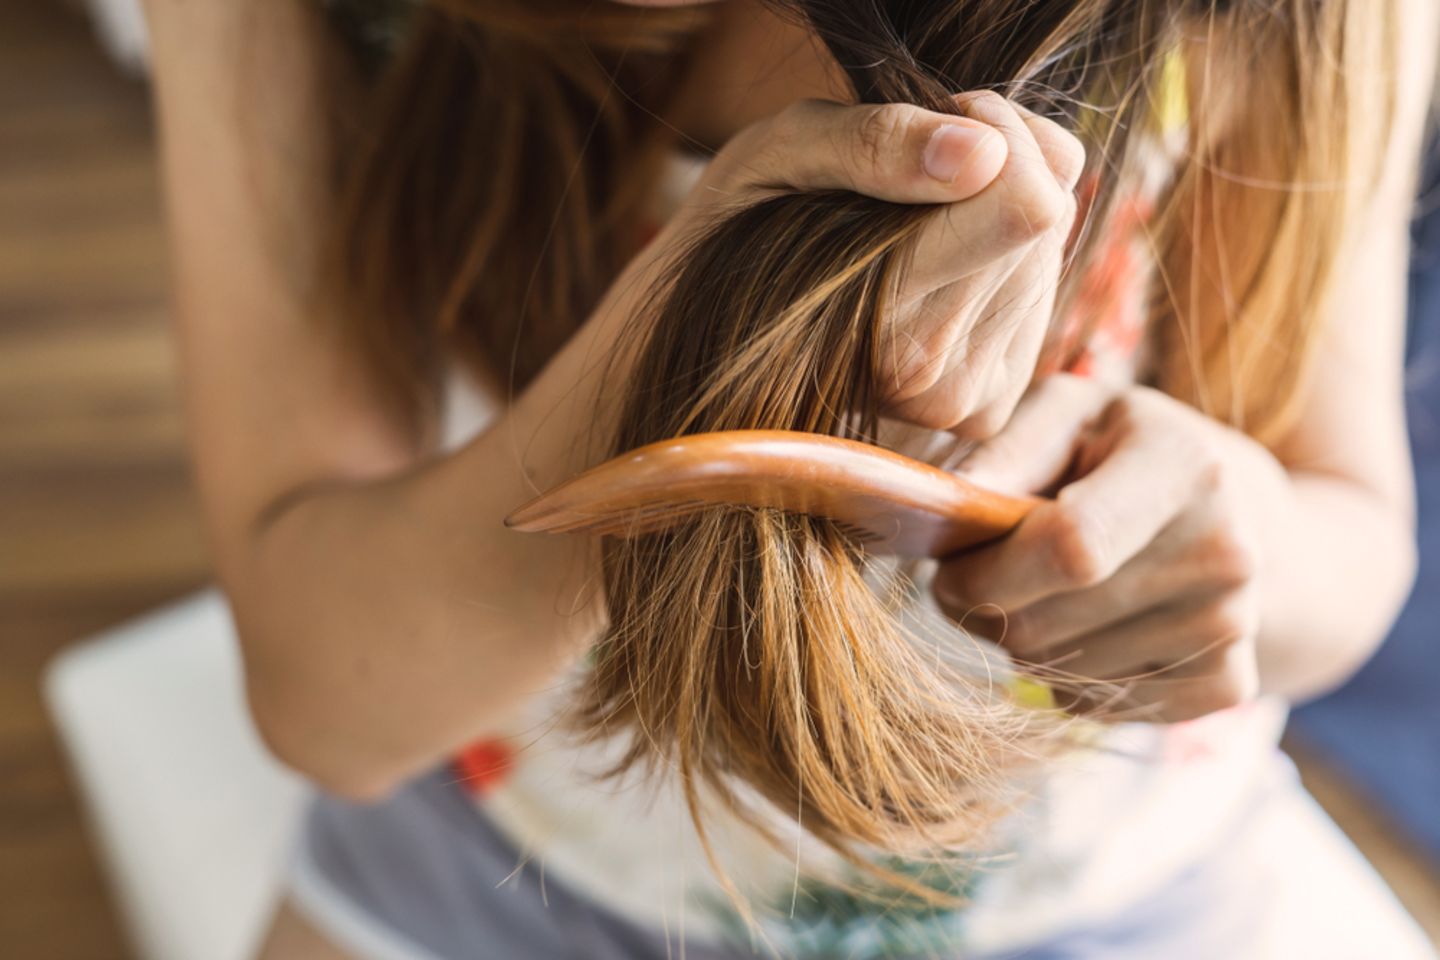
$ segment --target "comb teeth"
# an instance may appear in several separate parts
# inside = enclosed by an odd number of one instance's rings
[[[511,521],[512,526],[524,532],[563,533],[587,532],[604,535],[618,535],[638,526],[647,528],[681,518],[707,506],[704,501],[688,500],[677,502],[658,502],[636,507],[601,509],[581,512],[568,507],[558,507],[533,514],[523,514]]]
[[[600,535],[619,536],[636,535],[655,532],[706,508],[719,505],[695,499],[654,504],[644,507],[614,512],[589,524],[588,529]]]
[[[654,502],[640,506],[581,513],[570,509],[558,508],[524,520],[516,525],[526,531],[554,533],[558,534],[583,532],[601,536],[628,537],[658,532],[703,510],[730,507],[734,505],[698,499]],[[844,535],[858,542],[868,543],[883,539],[878,531],[861,525],[829,518],[817,517],[831,524]],[[798,517],[812,516],[803,512],[771,507],[781,512]]]
[[[679,521],[707,509],[727,508],[740,509],[734,505],[701,500],[688,500],[636,510],[617,512],[608,519],[594,521],[575,528],[587,530],[598,535],[617,536],[631,536],[657,532]],[[883,539],[879,531],[856,524],[774,507],[767,507],[791,516],[822,520],[833,525],[843,535],[858,542],[867,543]]]
[[[846,536],[859,542],[866,543],[881,539],[876,531],[850,523],[836,520],[831,520],[837,529]]]

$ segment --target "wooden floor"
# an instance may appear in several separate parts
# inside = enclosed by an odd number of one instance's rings
[[[207,574],[184,464],[164,308],[165,264],[148,108],[142,85],[118,77],[94,49],[85,22],[55,0],[0,0],[0,957],[45,960],[116,960],[127,957],[62,758],[39,700],[37,681],[45,662],[64,645],[202,583]]]
[[[127,956],[57,743],[45,717],[36,683],[47,660],[68,643],[197,586],[207,575],[187,478],[164,312],[164,261],[150,125],[143,87],[116,74],[95,51],[85,24],[54,0],[0,0],[0,484],[0,957],[51,960],[115,960]],[[1312,787],[1440,941],[1440,885],[1345,784],[1314,762],[1303,765]]]

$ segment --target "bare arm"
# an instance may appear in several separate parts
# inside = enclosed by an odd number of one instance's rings
[[[1294,504],[1275,513],[1282,528],[1271,540],[1259,652],[1262,680],[1267,687],[1297,698],[1316,695],[1344,681],[1371,655],[1385,635],[1413,581],[1415,563],[1413,470],[1405,424],[1404,349],[1409,230],[1417,184],[1415,174],[1432,97],[1439,18],[1433,3],[1411,0],[1405,6],[1395,125],[1380,188],[1349,248],[1304,413],[1293,433],[1274,451],[1289,473]]]
[[[330,72],[324,26],[308,4],[151,0],[150,12],[175,264],[178,324],[198,478],[214,554],[242,633],[251,701],[262,730],[280,755],[336,789],[369,794],[473,734],[547,677],[595,626],[592,604],[565,611],[559,572],[578,569],[572,542],[509,534],[498,521],[534,488],[568,473],[574,431],[588,427],[592,412],[575,409],[561,383],[583,392],[587,381],[576,373],[587,345],[580,342],[498,428],[452,458],[431,461],[380,400],[362,370],[312,316],[319,221],[326,203],[325,104],[343,78]],[[545,430],[534,411],[554,412]],[[522,467],[518,436],[525,436],[526,467]]]
[[[373,796],[493,727],[590,643],[603,623],[590,550],[573,540],[511,534],[500,521],[513,507],[582,466],[604,424],[602,363],[678,232],[715,203],[767,182],[846,189],[899,202],[955,203],[966,231],[937,226],[965,257],[1005,214],[1000,199],[1066,209],[1060,178],[1036,175],[1050,155],[1063,160],[1071,152],[1059,130],[985,101],[1004,120],[1003,143],[956,154],[954,138],[927,154],[935,132],[958,121],[916,109],[798,105],[735,136],[667,229],[629,267],[579,333],[495,425],[453,455],[435,456],[388,409],[354,357],[318,322],[314,267],[327,190],[325,107],[344,81],[326,67],[328,37],[313,3],[290,0],[148,0],[174,257],[178,327],[198,478],[214,555],[240,629],[252,711],[279,757],[336,791]],[[972,159],[939,175],[924,164],[938,156]],[[994,137],[997,129],[972,122],[959,136]]]
[[[963,467],[983,484],[1039,491],[1065,485],[1001,543],[945,561],[934,583],[941,604],[968,627],[996,637],[1020,659],[1123,685],[1124,697],[1111,703],[1110,687],[1080,692],[1127,716],[1183,720],[1233,705],[1264,689],[1300,699],[1342,683],[1378,646],[1407,592],[1414,570],[1412,480],[1403,404],[1403,340],[1409,219],[1433,73],[1437,10],[1426,0],[1408,0],[1395,127],[1379,189],[1348,244],[1314,379],[1299,424],[1273,451],[1172,398],[1139,386],[1117,394],[1102,384],[1058,376],[1040,384],[998,438],[976,450]]]

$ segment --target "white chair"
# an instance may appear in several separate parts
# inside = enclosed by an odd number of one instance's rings
[[[137,955],[145,960],[244,960],[254,952],[279,889],[278,883],[305,795],[305,785],[266,754],[245,708],[240,664],[229,610],[220,594],[211,589],[65,651],[51,666],[45,680],[47,699],[68,751],[97,833],[100,849]]]
[[[145,72],[148,48],[146,24],[139,0],[85,0],[103,45],[115,61],[130,72],[138,74]]]

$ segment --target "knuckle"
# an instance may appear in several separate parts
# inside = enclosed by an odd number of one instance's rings
[[[774,118],[767,118],[745,128],[735,135],[718,151],[707,166],[704,177],[713,186],[723,189],[732,189],[746,184],[746,172],[760,166],[759,161],[773,153],[780,153],[773,148],[776,139],[772,131],[776,122]]]
[[[1013,193],[1001,207],[1001,229],[1006,238],[1013,242],[1025,242],[1045,235],[1073,218],[1075,209],[1075,198],[1052,180],[1048,183],[1040,182],[1026,183],[1023,189]]]
[[[1238,706],[1252,698],[1255,692],[1254,685],[1244,671],[1227,668],[1221,668],[1210,674],[1167,686],[1164,693],[1157,700],[1160,720],[1167,723],[1185,722]]]
[[[964,410],[933,403],[915,403],[897,408],[897,413],[903,421],[912,425],[935,432],[942,432],[952,429],[965,419]]]
[[[955,619],[959,619],[959,614],[963,613],[965,601],[958,582],[959,578],[949,571],[946,564],[941,563],[930,583],[930,592],[940,609]]]
[[[703,173],[701,182],[712,189],[727,192],[733,188],[738,179],[738,172],[742,165],[741,156],[741,148],[734,141],[743,135],[739,135],[715,154]]]
[[[855,133],[854,161],[867,170],[880,171],[885,169],[890,159],[897,155],[897,147],[913,124],[917,111],[914,107],[903,104],[884,104],[863,108],[856,122]]]
[[[957,558],[940,563],[931,582],[931,592],[940,608],[953,619],[963,624],[964,620],[978,611],[978,607],[983,606],[973,599],[977,593],[984,593],[983,573],[972,569],[966,558]]]
[[[1227,666],[1214,674],[1200,679],[1188,686],[1188,690],[1180,698],[1182,708],[1190,714],[1191,719],[1239,706],[1255,696],[1257,684],[1254,672]]]
[[[1002,111],[1013,117],[1014,111],[1002,95],[992,90],[978,90],[964,93],[957,97],[956,101],[962,111],[979,119],[998,116]]]
[[[1204,715],[1205,711],[1197,708],[1198,702],[1186,691],[1172,691],[1158,702],[1159,710],[1157,718],[1160,722],[1169,724],[1186,722]]]
[[[1111,405],[1110,413],[1132,425],[1138,425],[1162,417],[1165,398],[1149,388],[1141,387],[1131,387],[1118,394]]]
[[[1042,645],[1031,621],[1026,615],[1018,611],[1008,611],[1001,615],[999,627],[999,641],[1010,651],[1022,657],[1028,657],[1039,652]]]
[[[1048,376],[1036,386],[1033,393],[1034,401],[1049,406],[1063,407],[1086,401],[1105,389],[1092,378],[1064,372],[1059,372]]]
[[[777,113],[759,121],[750,128],[757,134],[757,142],[767,149],[780,153],[786,152],[794,145],[804,140],[806,134],[826,125],[827,110],[825,104],[814,100],[800,100],[788,105]]]
[[[1227,472],[1224,464],[1209,447],[1199,446],[1190,454],[1190,458],[1195,465],[1196,484],[1200,493],[1207,495],[1217,495],[1223,493],[1227,486]]]
[[[979,636],[998,644],[1008,644],[1008,623],[1005,614],[992,604],[970,604],[954,613],[952,618],[961,629],[973,636]]]
[[[1007,406],[994,403],[985,404],[974,410],[969,405],[957,400],[952,405],[949,411],[950,427],[943,429],[958,429],[963,423],[965,439],[986,440],[999,436],[1010,419],[1011,410]]]
[[[1113,573],[1104,527],[1090,514],[1073,506],[1063,506],[1054,513],[1049,530],[1049,563],[1056,577],[1066,586],[1072,589],[1090,587],[1102,582]]]
[[[705,177],[716,187],[735,189],[754,185],[758,181],[772,180],[786,182],[796,175],[797,146],[805,140],[807,132],[815,130],[823,115],[823,103],[811,100],[803,100],[789,105],[777,113],[760,119],[744,127],[724,144],[707,166]]]
[[[1205,472],[1216,458],[1213,449],[1182,419],[1177,421],[1175,404],[1169,398],[1150,388],[1132,387],[1117,394],[1105,411],[1105,421],[1130,433],[1145,433],[1156,438],[1156,443],[1162,445],[1167,457],[1187,470],[1187,477]]]
[[[1061,195],[1063,203],[1062,217],[1059,226],[1063,227],[1068,231],[1074,224],[1079,211],[1080,202],[1078,196],[1071,190],[1062,190]]]
[[[1204,629],[1210,643],[1229,646],[1244,640],[1252,634],[1257,626],[1258,616],[1253,602],[1246,592],[1236,591],[1217,600],[1207,609]]]
[[[1077,183],[1085,167],[1087,159],[1086,149],[1078,137],[1057,124],[1050,122],[1046,129],[1046,143],[1051,160],[1053,172],[1058,179],[1068,185]]]
[[[1160,415],[1167,410],[1182,409],[1182,405],[1169,395],[1154,387],[1141,384],[1132,384],[1123,392],[1129,399],[1139,407],[1156,415]]]
[[[1257,578],[1259,573],[1259,550],[1254,538],[1246,534],[1232,518],[1219,523],[1203,542],[1204,564],[1212,579],[1225,586],[1232,587],[1243,587]]]
[[[1164,719],[1170,722],[1182,722],[1195,719],[1239,705],[1244,700],[1231,686],[1222,682],[1209,680],[1190,684],[1175,693],[1166,704],[1163,713]]]
[[[1213,499],[1229,495],[1232,480],[1227,462],[1213,443],[1204,438],[1192,436],[1187,438],[1177,435],[1176,440],[1181,446],[1177,453],[1184,456],[1193,466],[1196,490],[1199,494]]]
[[[1067,183],[1075,182],[1084,168],[1086,157],[1086,150],[1081,140],[1061,124],[1046,116],[1034,114],[1028,124],[1037,144],[1041,149],[1055,177]]]
[[[1213,658],[1214,668],[1180,685],[1166,706],[1166,713],[1173,714],[1170,720],[1189,720],[1243,704],[1260,695],[1260,670],[1252,643],[1237,643],[1226,648]]]
[[[799,129],[816,113],[820,106],[815,100],[801,99],[792,102],[759,123],[766,124],[771,132],[785,133]]]

